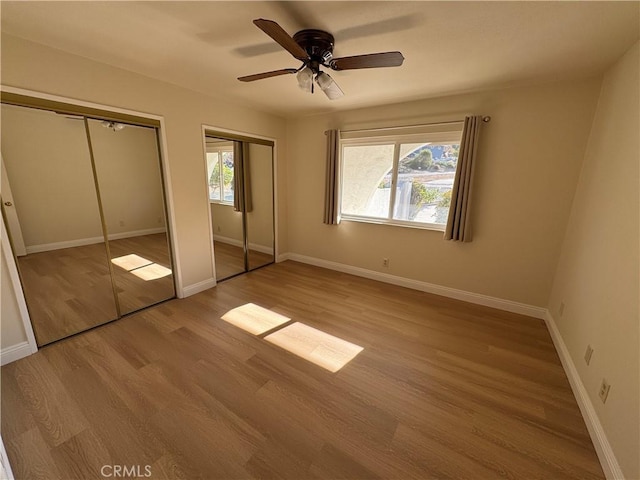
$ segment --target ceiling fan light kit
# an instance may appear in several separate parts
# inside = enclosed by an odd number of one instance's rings
[[[331,76],[323,72],[319,72],[316,77],[316,82],[331,101],[332,100],[342,97],[344,94],[343,92]]]
[[[344,93],[330,75],[321,71],[321,67],[329,68],[335,71],[369,68],[393,67],[402,65],[404,58],[400,52],[396,51],[337,58],[333,58],[334,36],[322,30],[306,29],[298,32],[292,37],[274,21],[263,19],[257,19],[252,22],[290,53],[295,58],[303,62],[299,69],[289,68],[240,77],[239,81],[248,82],[288,74],[296,73],[297,81],[300,88],[310,93],[314,93],[314,82],[318,84],[321,90],[332,100],[342,97]]]
[[[313,72],[310,68],[305,66],[303,69],[298,72],[297,76],[298,86],[303,90],[312,93],[313,85]]]

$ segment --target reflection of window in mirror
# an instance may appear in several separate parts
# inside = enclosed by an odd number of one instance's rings
[[[209,198],[211,202],[227,204],[233,204],[234,194],[233,188],[234,182],[234,166],[233,149],[232,145],[224,145],[219,146],[207,146],[207,173],[209,189]]]

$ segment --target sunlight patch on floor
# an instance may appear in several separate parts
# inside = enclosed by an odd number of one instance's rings
[[[129,271],[152,264],[152,261],[139,256],[135,254],[131,254],[123,256],[114,258],[110,261],[114,264],[128,271]]]
[[[259,335],[290,321],[291,319],[270,310],[251,303],[246,304],[235,308],[224,314],[221,318],[227,322],[255,335]]]
[[[129,271],[134,275],[146,281],[154,280],[168,276],[172,274],[172,270],[156,263],[152,263],[152,264],[136,269]]]
[[[114,258],[110,261],[116,265],[143,280],[147,281],[154,280],[168,276],[172,274],[172,270],[135,254],[129,254],[124,256]]]
[[[266,340],[288,351],[332,372],[337,372],[363,350],[364,348],[301,323],[297,322],[265,337]]]

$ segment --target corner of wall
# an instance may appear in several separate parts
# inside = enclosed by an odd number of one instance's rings
[[[624,476],[606,434],[570,354],[558,329],[552,314],[547,310],[546,314],[544,319],[561,362],[579,407],[602,467],[607,479],[623,479]]]

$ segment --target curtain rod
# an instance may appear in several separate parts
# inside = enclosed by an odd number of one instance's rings
[[[464,122],[464,119],[459,120],[444,122],[437,122],[411,125],[390,127],[386,127],[366,129],[340,130],[341,133],[360,132],[368,132],[381,131],[402,129],[428,126],[441,125],[455,124]],[[490,116],[483,116],[481,120],[485,123],[488,123],[492,120]]]

